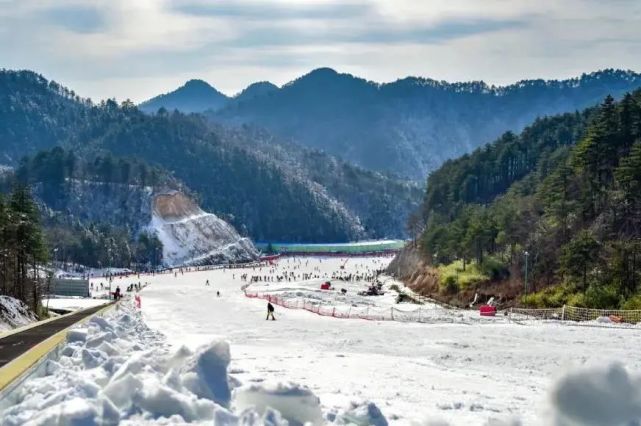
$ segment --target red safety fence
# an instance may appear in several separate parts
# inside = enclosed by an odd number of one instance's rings
[[[246,297],[266,300],[275,305],[290,309],[301,309],[322,316],[346,319],[358,319],[378,321],[423,322],[451,322],[460,321],[460,317],[456,315],[453,311],[443,307],[419,308],[411,311],[401,310],[393,307],[387,308],[362,307],[342,306],[338,306],[323,304],[302,299],[290,299],[267,293],[249,292],[245,287],[243,290]]]

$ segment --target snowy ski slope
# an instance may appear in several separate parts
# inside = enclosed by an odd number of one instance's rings
[[[265,321],[266,301],[243,297],[241,274],[258,275],[293,273],[299,278],[304,273],[319,274],[313,283],[289,282],[274,286],[273,290],[300,292],[306,289],[318,295],[313,287],[334,272],[347,273],[379,268],[382,260],[378,258],[349,259],[342,270],[343,258],[306,258],[301,262],[282,260],[274,268],[221,270],[160,275],[144,279],[152,283],[141,292],[143,317],[149,326],[165,334],[169,343],[194,348],[220,338],[230,341],[231,352],[230,374],[242,383],[295,382],[309,387],[320,399],[323,412],[328,419],[354,402],[373,401],[390,424],[409,424],[440,419],[454,425],[484,424],[491,419],[507,422],[518,419],[524,424],[555,424],[560,404],[570,407],[582,398],[591,406],[590,392],[578,392],[578,397],[552,404],[550,400],[556,381],[574,368],[593,366],[600,368],[620,361],[631,371],[641,371],[641,359],[635,351],[641,342],[641,335],[635,330],[608,329],[537,323],[522,325],[511,323],[502,318],[481,322],[462,321],[457,323],[436,321],[429,324],[383,322],[322,317],[302,310],[276,309],[276,321]],[[595,401],[609,404],[608,382],[622,377],[614,367],[597,377],[600,395]],[[623,404],[637,397],[614,392]],[[390,298],[382,296],[379,303],[389,307]],[[340,280],[333,285],[341,288]],[[465,316],[477,316],[466,311]]]

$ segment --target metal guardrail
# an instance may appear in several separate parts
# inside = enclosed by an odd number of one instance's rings
[[[99,315],[114,307],[114,302],[78,311],[53,319],[44,320],[12,331],[0,336],[0,405],[6,403],[10,393],[21,383],[36,370],[43,361],[66,341],[67,333],[70,328],[87,320],[95,315]]]

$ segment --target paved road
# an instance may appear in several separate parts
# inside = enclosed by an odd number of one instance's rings
[[[5,337],[0,339],[0,368],[41,342],[58,332],[70,326],[88,316],[104,308],[105,304],[74,313],[29,329]]]

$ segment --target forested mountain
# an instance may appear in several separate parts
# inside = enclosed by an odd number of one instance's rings
[[[505,87],[489,86],[483,82],[453,83],[410,77],[390,83],[378,84],[322,67],[277,89],[241,102],[230,101],[226,106],[207,115],[214,121],[237,124],[250,124],[263,127],[278,135],[341,157],[370,170],[388,171],[421,181],[427,173],[438,168],[445,160],[458,157],[493,140],[508,130],[518,132],[538,117],[579,110],[594,105],[609,94],[617,98],[641,85],[641,75],[627,71],[605,70],[562,81],[527,80]]]
[[[0,153],[7,154],[8,163],[15,165],[20,155],[33,153],[39,149],[62,145],[91,165],[97,158],[110,158],[109,153],[119,160],[95,164],[95,169],[110,168],[114,176],[125,173],[126,166],[118,166],[120,160],[138,162],[141,166],[130,165],[128,177],[135,177],[131,168],[144,167],[146,171],[163,170],[165,176],[172,175],[200,196],[202,207],[219,215],[253,238],[259,240],[302,241],[342,241],[366,237],[392,237],[404,235],[404,219],[417,205],[417,187],[377,173],[368,172],[325,155],[288,143],[286,148],[278,145],[279,141],[268,134],[247,128],[231,129],[211,125],[200,116],[162,110],[155,114],[144,114],[129,102],[117,103],[111,99],[95,106],[33,72],[0,72],[0,81],[5,91],[0,96],[7,101],[2,106],[0,121],[6,122],[9,117],[15,119],[9,129],[4,129],[0,139]],[[389,206],[395,208],[387,214],[392,220],[383,222],[374,212]],[[360,193],[352,195],[360,187]]]
[[[457,160],[451,161],[429,176],[423,210],[425,227],[420,244],[426,261],[435,265],[440,276],[440,293],[452,294],[472,288],[477,291],[494,282],[504,282],[501,292],[522,294],[527,261],[529,276],[529,292],[538,291],[522,299],[527,304],[541,306],[569,304],[599,308],[616,307],[641,308],[641,90],[626,95],[618,103],[609,95],[601,105],[581,113],[569,114],[538,120],[519,135],[507,133],[493,143]]]
[[[228,97],[218,91],[207,83],[201,80],[190,80],[184,85],[172,92],[155,97],[140,104],[139,107],[142,111],[149,112],[155,112],[162,108],[171,111],[177,109],[185,113],[200,112],[207,110],[216,110],[225,105],[229,101]]]
[[[67,263],[77,263],[92,267],[110,266],[127,267],[157,265],[162,261],[162,247],[157,237],[145,231],[151,220],[151,207],[154,187],[166,189],[184,189],[180,182],[164,170],[134,159],[116,158],[111,155],[79,156],[58,146],[29,157],[24,157],[13,174],[4,176],[3,183],[8,189],[17,183],[21,187],[28,187],[38,203],[50,250],[55,250],[54,260]]]
[[[83,125],[87,113],[88,101],[80,98],[73,92],[53,81],[48,81],[40,75],[29,71],[16,72],[0,70],[0,163],[7,164],[16,164],[23,155],[34,153],[41,149],[46,149],[66,139],[79,127]]]

